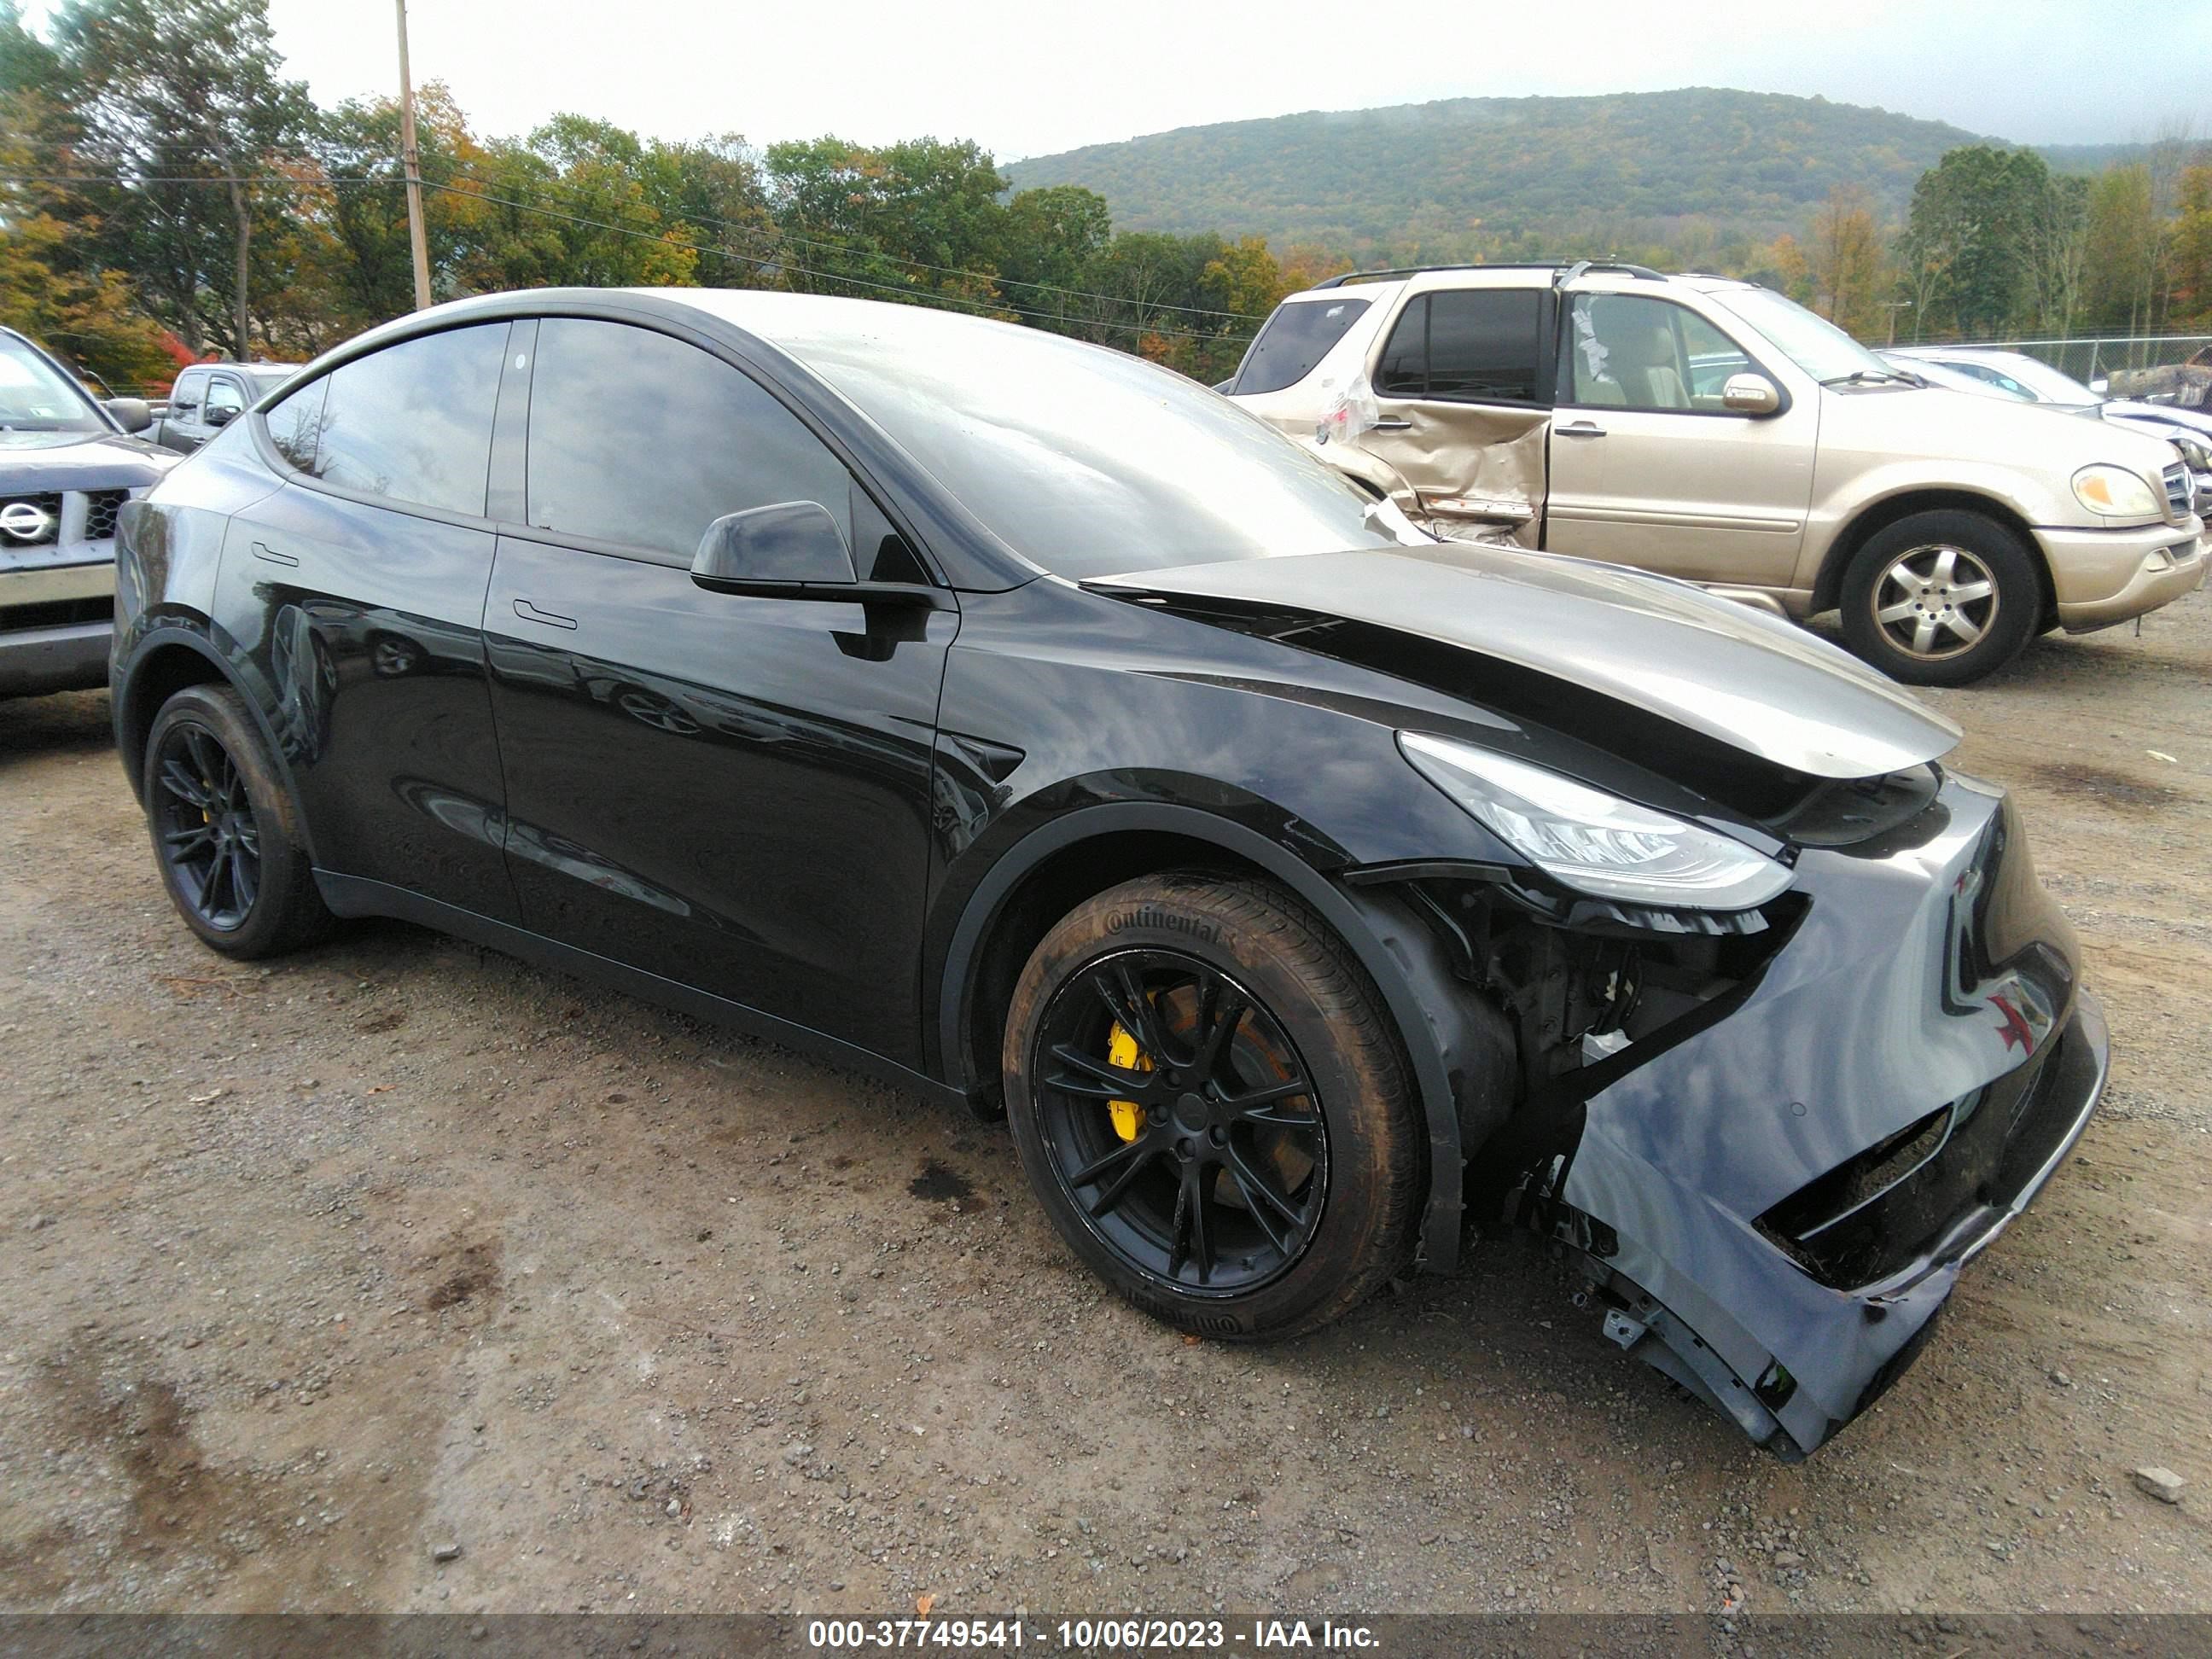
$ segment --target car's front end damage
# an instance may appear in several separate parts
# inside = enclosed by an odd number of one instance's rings
[[[1638,902],[1547,860],[1528,821],[1423,758],[1401,729],[1407,756],[1499,837],[1498,857],[1389,858],[1342,877],[1400,955],[1434,960],[1427,1001],[1481,1018],[1431,1020],[1458,1092],[1465,1217],[1481,1229],[1530,1228],[1580,1263],[1605,1334],[1737,1422],[1753,1440],[1788,1459],[1809,1454],[1870,1404],[1916,1355],[1965,1265],[2035,1197],[2081,1132],[2104,1086],[2107,1036],[2095,1003],[2079,986],[2073,934],[2037,881],[2020,821],[2004,793],[1943,766],[1957,730],[1815,640],[1671,583],[1516,554],[1368,554],[1374,580],[1356,594],[1322,562],[1302,574],[1290,560],[1146,575],[1150,603],[1445,691],[1507,720],[1513,735],[1427,744],[1498,781],[1533,763],[1577,781],[1628,825],[1672,823],[1713,852],[1675,859],[1686,900]],[[1475,578],[1454,606],[1440,572]]]
[[[1757,1442],[1789,1458],[1809,1453],[1868,1406],[1912,1358],[1964,1265],[2033,1200],[2082,1130],[2105,1081],[2106,1034],[2094,1002],[2078,987],[2071,933],[2036,883],[2017,819],[2002,792],[1925,765],[1905,775],[1825,790],[1826,845],[1802,824],[1790,890],[1754,917],[1609,917],[1492,880],[1425,872],[1407,884],[1372,872],[1465,942],[1466,975],[1504,1003],[1519,1041],[1519,1103],[1487,1142],[1469,1148],[1469,1212],[1480,1224],[1528,1226],[1576,1255],[1588,1276],[1606,1334],[1732,1418]]]

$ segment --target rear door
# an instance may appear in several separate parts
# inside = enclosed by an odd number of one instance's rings
[[[1755,356],[1705,316],[1672,300],[1639,294],[1577,292],[1568,296],[1553,434],[1547,549],[1632,566],[1704,582],[1784,587],[1793,580],[1808,508],[1820,423],[1817,398],[1789,400],[1783,381],[1762,369]],[[1732,374],[1763,374],[1786,400],[1778,413],[1755,417],[1726,409],[1721,390]]]
[[[507,921],[517,911],[502,855],[501,787],[480,625],[496,538],[484,516],[493,415],[508,324],[501,320],[410,338],[349,362],[303,386],[267,411],[257,438],[271,444],[289,482],[230,522],[213,612],[234,625],[301,792],[319,866]]]
[[[1546,489],[1546,435],[1551,416],[1553,297],[1549,286],[1441,288],[1414,292],[1392,320],[1370,374],[1379,418],[1358,442],[1396,469],[1418,494],[1417,515],[1438,534],[1467,538],[1508,536],[1525,546],[1539,545]]]

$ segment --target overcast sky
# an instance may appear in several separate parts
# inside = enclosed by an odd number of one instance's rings
[[[1138,0],[978,4],[967,0],[410,0],[414,75],[447,82],[481,134],[520,134],[555,110],[578,110],[664,138],[737,131],[756,143],[832,132],[866,143],[922,135],[974,138],[1003,161],[1210,121],[1468,95],[1565,94],[1708,85],[1829,97],[1930,118],[2026,143],[2147,138],[2174,121],[2212,133],[2212,6],[2201,0],[1573,0],[1535,6],[1522,0],[1398,0],[1391,6]],[[397,84],[392,0],[270,0],[279,47],[321,101],[387,91]]]

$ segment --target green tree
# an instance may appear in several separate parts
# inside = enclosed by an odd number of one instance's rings
[[[1056,185],[1017,192],[1006,206],[997,261],[1004,301],[1024,323],[1070,333],[1095,314],[1097,304],[1085,292],[1087,267],[1111,238],[1110,217],[1103,198],[1077,185]]]
[[[2033,315],[2038,296],[2033,234],[2051,189],[2049,166],[2033,152],[1972,144],[1952,149],[1916,184],[1901,246],[1904,283],[1912,295],[1917,329],[1926,332],[1948,328],[1969,337],[1988,337]]]
[[[974,143],[923,138],[872,150],[834,137],[774,144],[767,151],[767,167],[778,226],[787,236],[786,281],[794,288],[827,293],[860,293],[882,298],[933,296],[964,301],[972,308],[997,309],[1001,301],[994,281],[1006,212],[999,199],[1006,185],[989,157]]]
[[[2150,168],[2138,162],[2108,168],[2091,185],[2087,207],[2085,313],[2092,326],[2136,333],[2148,326],[2156,287],[2160,236]]]
[[[82,136],[76,159],[103,179],[84,191],[104,261],[132,271],[145,302],[197,350],[204,341],[240,356],[251,354],[254,228],[260,216],[292,210],[289,190],[266,191],[254,182],[299,153],[312,108],[302,84],[283,78],[264,0],[71,0],[54,17],[54,50]]]

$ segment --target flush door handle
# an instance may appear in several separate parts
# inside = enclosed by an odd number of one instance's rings
[[[276,550],[256,539],[251,544],[252,553],[256,558],[281,566],[296,568],[300,562],[296,556]]]
[[[577,626],[576,620],[573,617],[541,609],[526,599],[517,598],[514,602],[514,612],[523,619],[556,628],[574,630]]]

